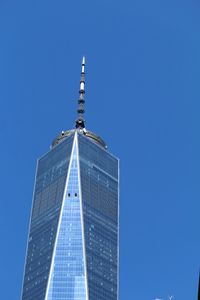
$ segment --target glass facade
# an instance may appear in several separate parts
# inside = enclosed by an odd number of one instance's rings
[[[27,253],[22,296],[22,300],[118,300],[118,230],[119,226],[118,219],[119,210],[118,203],[118,192],[119,176],[118,159],[113,156],[105,149],[81,133],[77,130],[57,145],[48,153],[39,160],[36,177]]]
[[[71,136],[38,160],[38,165],[36,175],[31,218],[29,233],[24,278],[22,296],[22,300],[44,300],[51,263],[58,223],[58,220],[62,202],[70,156],[72,147],[73,137]]]
[[[82,211],[81,209],[79,183],[77,146],[77,139],[75,139],[69,169],[69,177],[67,181],[67,187],[65,191],[63,207],[61,212],[60,221],[60,225],[58,229],[58,235],[57,242],[55,246],[55,255],[52,262],[53,268],[50,279],[50,287],[49,285],[47,300],[86,300],[86,283],[85,264],[83,248]]]
[[[79,151],[80,159],[81,181],[83,203],[84,221],[84,228],[86,253],[89,299],[92,300],[118,300],[118,294],[118,214],[118,160],[105,150],[81,135],[79,137]]]

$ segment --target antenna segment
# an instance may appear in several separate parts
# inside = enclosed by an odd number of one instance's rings
[[[85,128],[84,111],[85,113],[84,107],[85,99],[84,101],[85,87],[85,57],[83,57],[82,62],[81,74],[80,85],[79,94],[78,107],[77,111],[78,115],[78,117],[76,121],[76,128],[83,129]]]

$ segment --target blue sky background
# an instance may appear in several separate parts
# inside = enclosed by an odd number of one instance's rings
[[[0,227],[1,242],[0,253],[0,264],[1,300],[20,300],[23,269],[36,159],[48,150],[52,140],[61,130],[72,128],[75,121],[82,54],[86,55],[87,62],[86,91],[86,112],[87,128],[101,135],[107,143],[111,152],[121,158],[121,229],[120,270],[120,300],[153,300],[158,297],[166,299],[169,294],[174,294],[174,300],[188,300],[197,299],[197,287],[200,253],[200,117],[200,2],[196,0],[114,0],[59,1],[45,0],[0,0],[0,98],[1,182]]]

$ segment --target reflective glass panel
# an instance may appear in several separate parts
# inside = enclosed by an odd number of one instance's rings
[[[85,242],[86,248],[88,285],[89,297],[90,300],[118,300],[118,211],[118,160],[105,150],[82,135],[79,135],[79,151],[80,160],[81,182],[83,202]]]
[[[64,192],[68,167],[72,146],[73,136],[71,136],[58,145],[41,158],[39,159],[35,182],[35,186],[33,200],[33,205],[30,226],[26,259],[22,296],[22,300],[44,300],[50,268],[57,228],[59,215]]]
[[[60,224],[54,258],[53,263],[53,267],[51,276],[47,300],[86,300],[86,291],[85,282],[86,284],[85,271],[83,249],[83,237],[82,222],[79,184],[78,171],[78,163],[76,139],[69,168],[69,178],[67,188],[65,194],[63,206],[61,214]]]

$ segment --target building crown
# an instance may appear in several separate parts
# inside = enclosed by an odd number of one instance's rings
[[[85,57],[83,56],[82,62],[81,73],[80,86],[79,93],[78,108],[77,110],[78,116],[75,123],[75,129],[67,130],[68,131],[63,131],[54,139],[52,143],[51,148],[55,147],[58,144],[64,139],[68,137],[76,131],[77,131],[85,136],[89,139],[91,140],[105,149],[107,149],[107,146],[101,137],[90,131],[86,130],[84,116],[84,111],[85,113],[84,106],[85,102],[84,98],[85,92]]]

